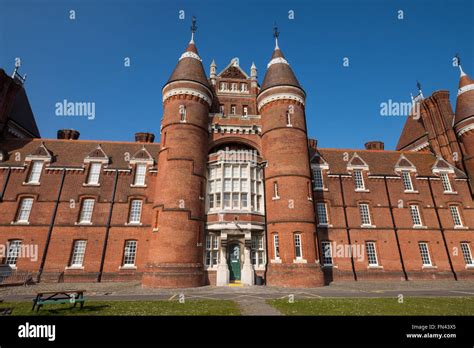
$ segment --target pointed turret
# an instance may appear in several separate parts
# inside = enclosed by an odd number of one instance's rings
[[[463,70],[459,63],[460,75],[459,86],[457,100],[456,104],[455,119],[454,123],[455,125],[464,120],[474,115],[474,82]]]
[[[193,25],[191,28],[192,34],[191,39],[185,51],[181,56],[173,72],[168,80],[166,84],[167,85],[172,82],[185,80],[186,81],[193,81],[201,84],[208,88],[210,88],[209,82],[207,78],[202,64],[202,60],[199,55],[194,40],[194,34],[197,28],[195,24],[195,20],[193,17]]]

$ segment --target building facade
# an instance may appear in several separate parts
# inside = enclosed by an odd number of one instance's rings
[[[233,284],[252,285],[263,282],[271,286],[306,287],[322,286],[334,280],[389,279],[397,281],[419,279],[461,279],[473,276],[474,208],[472,189],[474,173],[474,82],[462,70],[455,112],[451,108],[448,91],[439,91],[425,99],[421,93],[414,100],[413,114],[408,117],[396,151],[385,150],[382,142],[372,141],[365,144],[365,149],[323,149],[307,136],[305,108],[306,95],[278,45],[278,38],[261,86],[253,63],[248,75],[235,58],[219,72],[213,60],[207,77],[195,44],[194,35],[162,90],[163,112],[159,144],[152,133],[136,133],[134,142],[80,140],[76,130],[59,130],[57,139],[41,139],[35,124],[23,109],[16,118],[29,120],[21,133],[11,116],[18,96],[24,95],[24,80],[15,72],[12,78],[0,70],[0,244],[6,245],[2,269],[12,272],[32,272],[36,281],[140,281],[144,287],[190,287]],[[36,245],[38,257],[25,257],[25,253]]]

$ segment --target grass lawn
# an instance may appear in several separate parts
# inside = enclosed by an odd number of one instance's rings
[[[79,309],[79,305],[75,308],[71,308],[71,304],[45,305],[37,312],[31,310],[32,306],[32,302],[8,302],[0,304],[0,309],[5,308],[14,308],[12,314],[18,316],[27,315],[52,316],[60,316],[91,315],[95,316],[106,315],[128,315],[135,316],[158,315],[187,315],[191,316],[198,315],[240,315],[240,312],[235,302],[222,300],[190,300],[183,303],[176,301],[94,301],[86,301],[82,310]]]
[[[474,315],[474,297],[439,297],[435,298],[417,297],[405,297],[403,303],[399,303],[397,298],[330,298],[295,300],[294,303],[289,303],[287,299],[272,300],[268,300],[267,303],[275,307],[282,313],[286,315],[351,315],[356,316],[381,315]]]

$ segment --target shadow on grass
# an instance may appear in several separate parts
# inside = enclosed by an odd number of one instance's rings
[[[96,315],[101,312],[108,309],[111,306],[107,305],[85,305],[81,310],[80,307],[71,307],[53,308],[41,307],[38,311],[29,309],[28,311],[24,308],[12,306],[12,312],[10,315],[42,316],[55,315],[61,316],[74,315]],[[0,312],[3,310],[0,308]]]

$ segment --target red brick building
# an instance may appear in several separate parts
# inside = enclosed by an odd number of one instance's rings
[[[474,82],[462,70],[455,114],[451,108],[448,91],[439,91],[425,99],[421,93],[413,101],[419,112],[408,117],[396,151],[386,151],[382,142],[368,142],[363,149],[325,149],[308,139],[305,116],[305,94],[277,43],[260,86],[254,64],[248,75],[234,58],[219,74],[213,61],[207,78],[193,38],[162,89],[163,112],[160,143],[155,143],[153,133],[137,133],[134,142],[79,140],[79,132],[72,130],[59,130],[57,139],[41,139],[28,105],[22,78],[15,72],[13,79],[0,71],[0,244],[8,246],[2,259],[5,269],[33,272],[39,281],[114,281],[139,280],[146,287],[189,287],[238,283],[250,285],[263,279],[267,285],[311,287],[324,285],[333,280],[382,279],[404,280],[421,279],[459,279],[473,276],[474,206],[471,185],[474,179]],[[24,246],[38,246],[38,258],[23,257]]]

